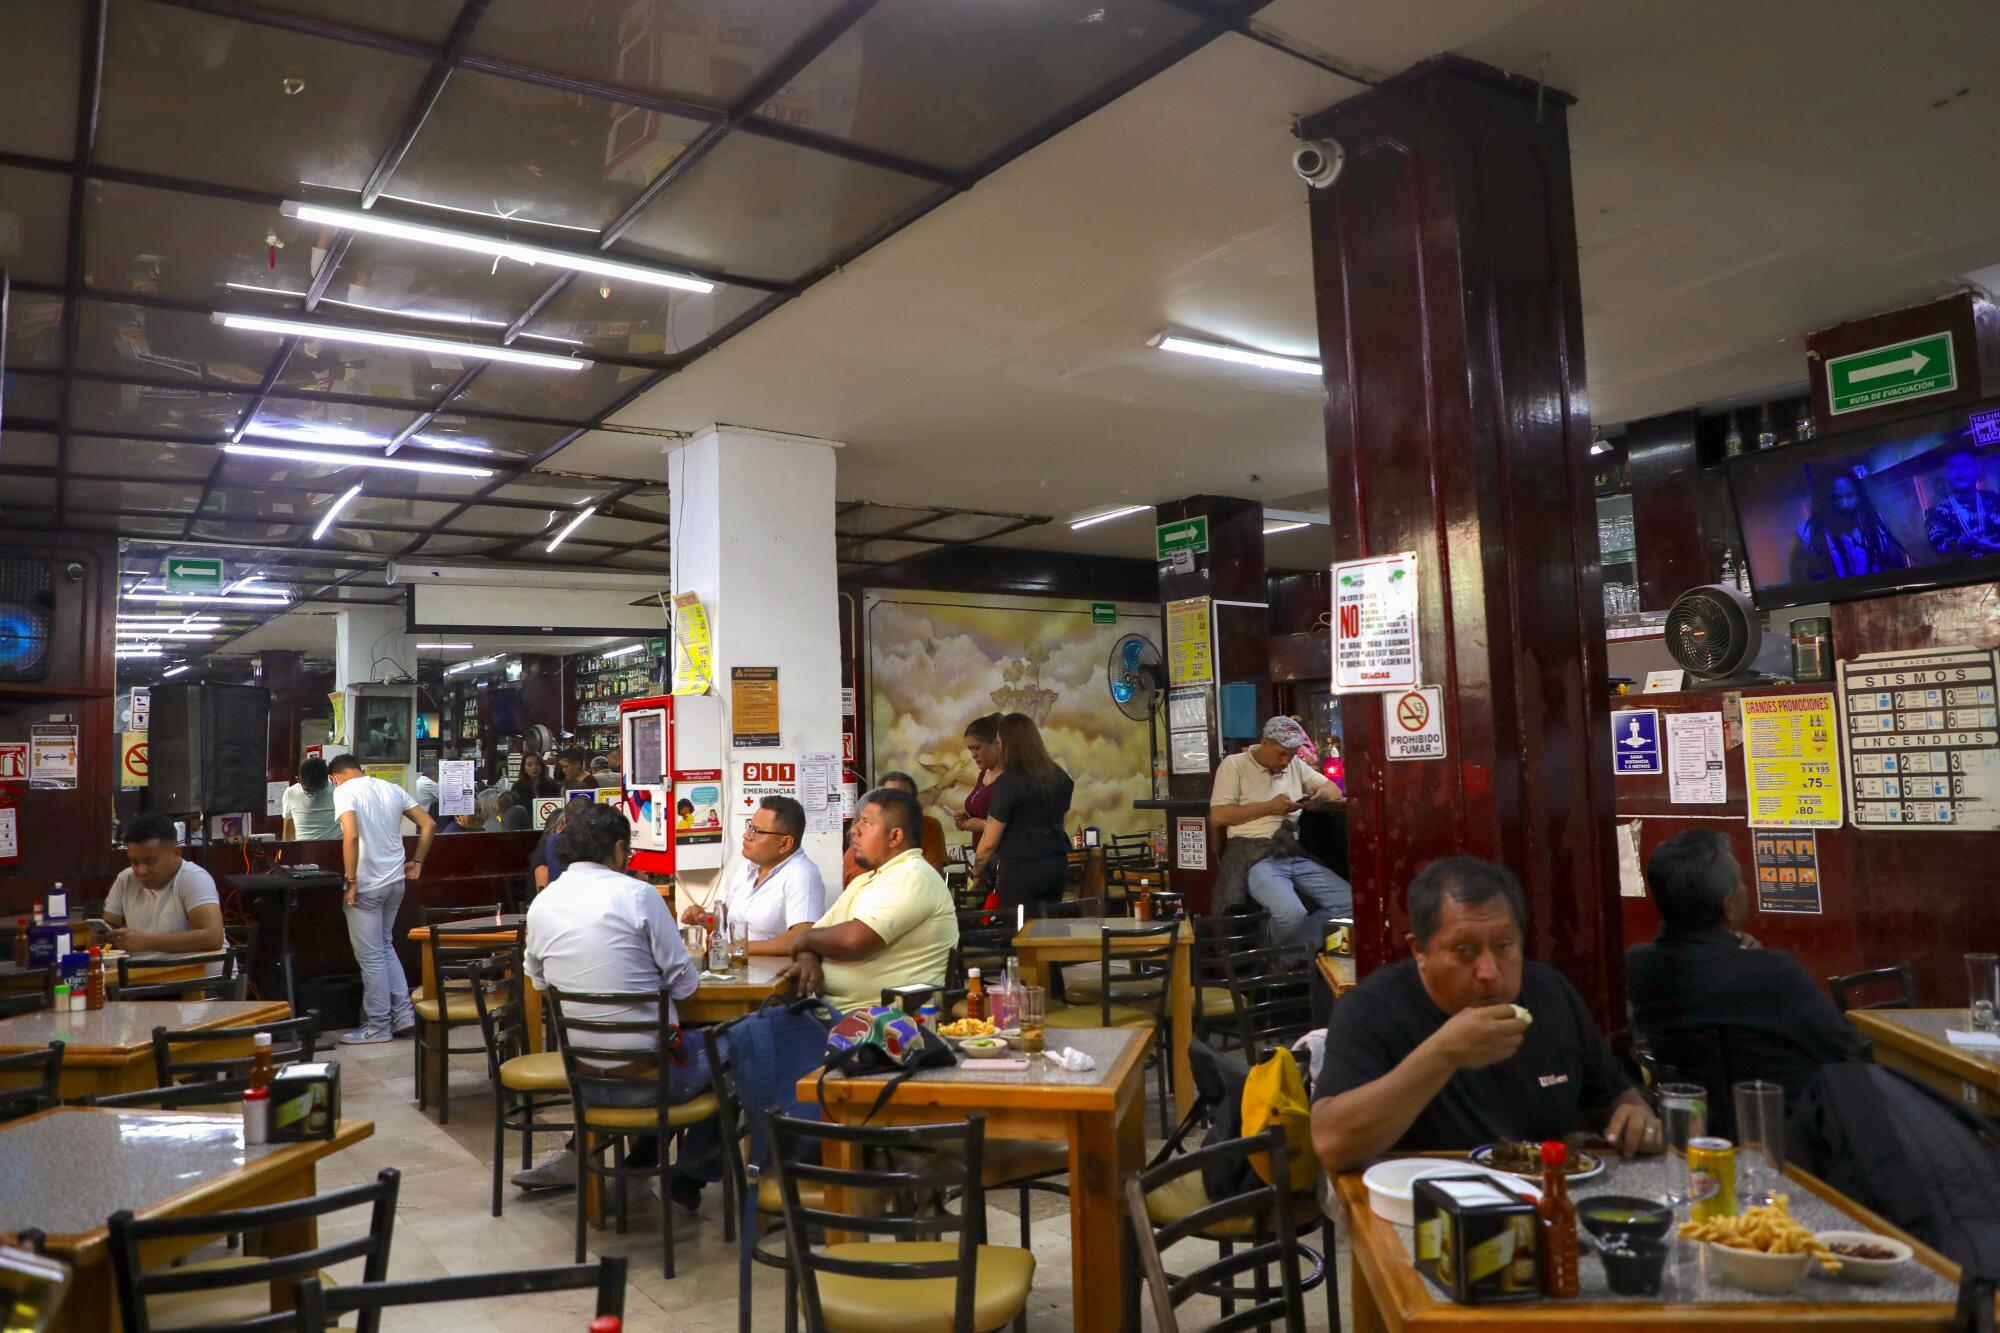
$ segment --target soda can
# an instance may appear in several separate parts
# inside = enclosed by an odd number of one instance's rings
[[[1730,1140],[1714,1137],[1695,1137],[1688,1140],[1687,1155],[1691,1199],[1690,1214],[1693,1221],[1699,1222],[1736,1215],[1737,1209],[1735,1178],[1735,1149]]]

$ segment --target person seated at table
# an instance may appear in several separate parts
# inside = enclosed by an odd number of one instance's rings
[[[560,751],[557,758],[561,787],[565,791],[587,788],[593,788],[596,784],[590,774],[588,753],[579,746],[571,746]]]
[[[1782,951],[1742,945],[1739,931],[1748,914],[1749,897],[1727,836],[1713,829],[1689,829],[1661,844],[1646,862],[1644,879],[1662,920],[1656,940],[1628,948],[1625,961],[1627,991],[1635,1032],[1643,1041],[1695,1029],[1720,1029],[1729,1067],[1783,1085],[1789,1104],[1823,1064],[1864,1059],[1864,1041],[1795,958]]]
[[[537,798],[561,796],[563,788],[555,777],[549,773],[544,757],[537,751],[529,751],[523,754],[519,777],[511,784],[511,790],[524,805],[529,805]]]
[[[922,810],[914,796],[895,788],[877,788],[862,798],[853,823],[852,846],[863,873],[850,883],[813,927],[790,940],[791,965],[781,976],[795,981],[802,995],[820,995],[840,1011],[877,1003],[883,988],[945,984],[948,956],[959,940],[955,906],[941,876],[921,856]]]
[[[495,821],[489,825],[489,831],[528,831],[532,829],[532,813],[512,789],[503,789],[497,792]]]
[[[1219,862],[1210,911],[1219,915],[1236,906],[1246,894],[1269,913],[1270,944],[1308,956],[1319,951],[1324,920],[1352,915],[1352,890],[1348,882],[1305,852],[1298,842],[1295,815],[1304,808],[1325,808],[1345,800],[1339,788],[1298,757],[1297,750],[1310,742],[1302,725],[1281,714],[1267,720],[1258,743],[1221,761],[1212,780],[1210,820],[1226,829],[1227,843]]]
[[[334,790],[329,782],[327,764],[321,757],[309,756],[298,767],[298,780],[286,789],[281,804],[283,822],[282,841],[325,840],[340,837],[339,826],[334,806]]]
[[[1378,969],[1338,1002],[1326,1030],[1322,1069],[1314,1094],[1312,1131],[1315,1153],[1329,1172],[1350,1170],[1388,1151],[1466,1150],[1503,1139],[1558,1140],[1588,1125],[1627,1156],[1661,1151],[1660,1124],[1620,1067],[1581,995],[1556,968],[1523,959],[1526,897],[1511,871],[1474,857],[1435,860],[1418,873],[1407,891],[1410,958]]]
[[[669,992],[669,1021],[679,1022],[672,1002],[689,999],[699,986],[699,968],[689,954],[657,888],[623,873],[629,858],[632,826],[613,806],[592,804],[571,815],[558,839],[565,869],[530,905],[524,923],[522,966],[536,988],[578,992]],[[682,1060],[669,1060],[667,1093],[670,1104],[688,1100],[711,1088],[704,1044],[689,1039],[682,1044]],[[516,1187],[529,1190],[574,1187],[576,1167],[573,1144],[544,1162],[511,1178]],[[574,1016],[615,1021],[651,1021],[656,1017],[654,1004],[627,1006],[581,1005],[568,1012]],[[590,1044],[651,1053],[658,1048],[645,1033],[593,1033]],[[649,1087],[594,1089],[598,1105],[654,1105]],[[627,1160],[630,1165],[644,1164],[647,1140],[639,1140]]]
[[[790,796],[765,796],[744,827],[741,847],[743,866],[730,881],[723,903],[727,922],[746,922],[750,955],[789,957],[792,936],[812,927],[824,911],[826,896],[822,876],[800,847],[807,826],[803,806]],[[706,924],[710,905],[690,902],[680,916],[684,925]]]
[[[564,867],[559,852],[559,837],[575,814],[596,804],[589,797],[579,796],[572,798],[550,818],[530,858],[533,878],[538,893],[562,873]]]
[[[592,755],[589,766],[590,781],[597,787],[622,787],[622,777],[613,767],[608,756],[603,754]]]
[[[127,822],[122,835],[129,868],[116,875],[101,916],[110,929],[109,946],[131,952],[214,952],[224,947],[223,919],[215,882],[207,870],[183,858],[173,822],[161,814],[142,814]],[[211,964],[210,975],[219,974],[219,968]]]
[[[934,869],[942,872],[948,859],[944,832],[941,819],[927,813],[923,817],[923,834],[921,846],[924,858]],[[877,786],[902,790],[921,800],[920,790],[915,779],[906,772],[892,770],[879,776]]]

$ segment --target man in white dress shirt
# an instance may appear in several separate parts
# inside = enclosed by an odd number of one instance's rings
[[[672,1001],[688,999],[699,986],[699,973],[657,888],[623,873],[630,852],[631,824],[614,806],[593,805],[570,816],[557,848],[567,867],[532,902],[525,917],[523,971],[538,988],[585,992],[669,992],[669,1021],[679,1022]],[[684,1062],[669,1062],[669,1102],[682,1102],[709,1090],[711,1083],[703,1043],[693,1038],[683,1043]],[[573,1188],[576,1166],[571,1147],[538,1166],[515,1174],[512,1182],[523,1190]],[[578,1016],[623,1021],[649,1021],[655,1017],[653,1005],[619,1007],[576,1006]],[[653,1049],[645,1033],[594,1035],[592,1045]],[[641,1165],[645,1150],[636,1143],[627,1165]]]
[[[747,921],[750,954],[789,957],[790,935],[811,927],[825,911],[826,890],[816,865],[800,850],[807,820],[801,803],[790,797],[779,795],[764,797],[745,827],[741,846],[743,865],[730,881],[723,904],[728,922]],[[687,925],[705,924],[709,906],[692,902],[682,911],[681,922]]]

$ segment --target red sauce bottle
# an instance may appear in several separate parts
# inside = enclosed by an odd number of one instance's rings
[[[1560,1140],[1542,1143],[1543,1193],[1536,1206],[1540,1272],[1543,1295],[1553,1298],[1572,1298],[1578,1295],[1580,1286],[1576,1210],[1568,1195],[1565,1175],[1566,1147]]]

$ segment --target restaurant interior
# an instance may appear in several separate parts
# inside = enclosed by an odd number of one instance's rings
[[[1459,1324],[1992,1329],[2000,1247],[2000,897],[1983,888],[2000,835],[2000,186],[1982,169],[2000,132],[2000,24],[1981,0],[1944,0],[1892,25],[1877,5],[1409,0],[5,0],[0,5],[0,930],[0,1328],[899,1329],[1424,1329]],[[624,993],[636,942],[647,1017],[618,1030],[579,995]],[[1477,1130],[1424,1140],[1462,1102]]]

